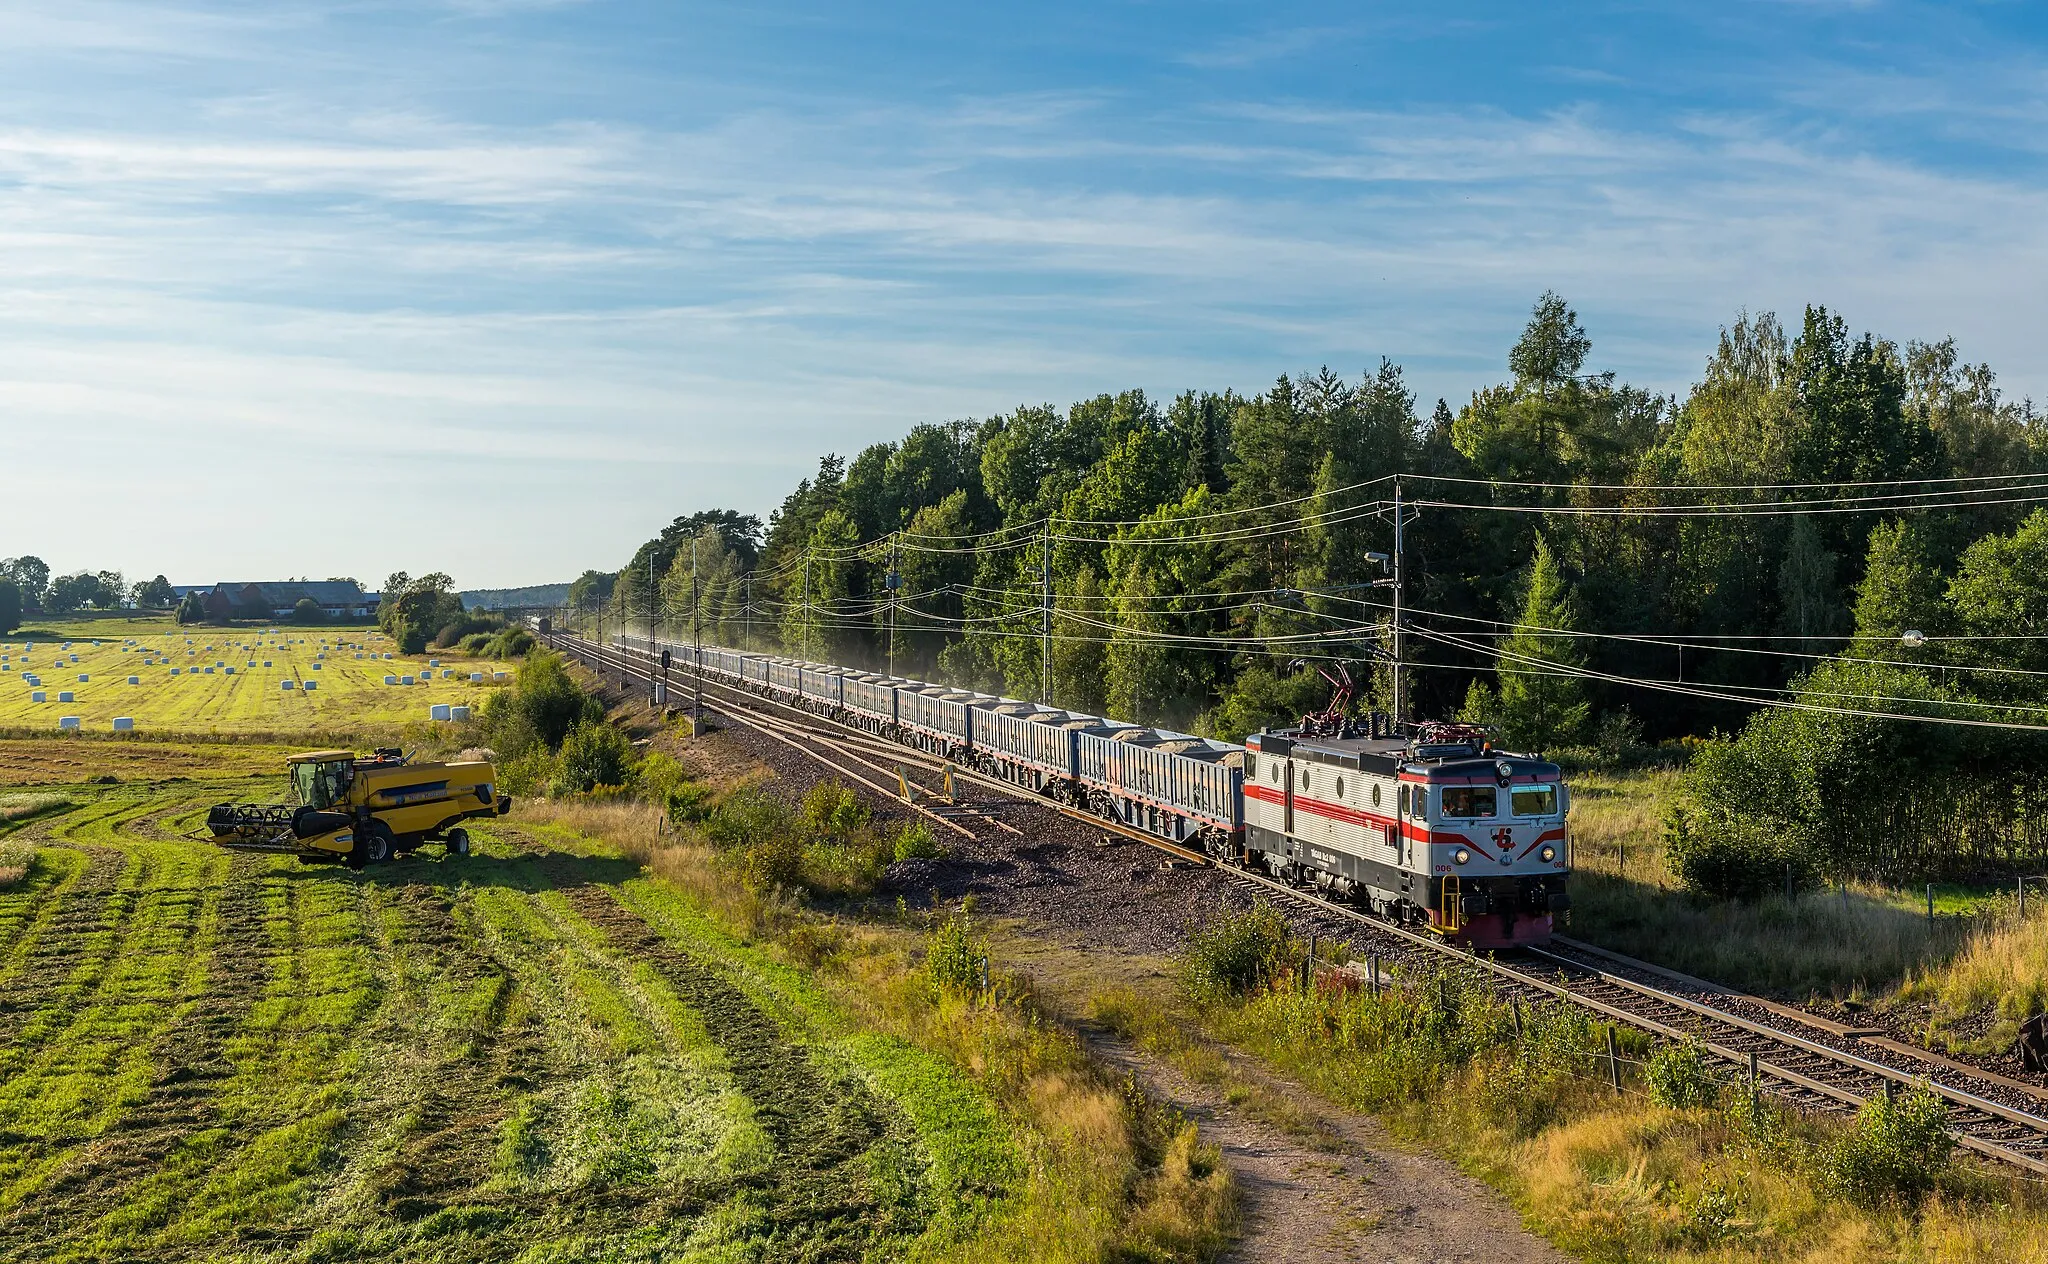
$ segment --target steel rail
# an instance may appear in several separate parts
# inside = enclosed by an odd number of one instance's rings
[[[1226,864],[1132,828],[1043,797],[1005,781],[954,765],[956,775],[1166,852],[1179,860],[1214,868],[1231,878],[1356,923],[1361,927],[1489,973],[1513,987],[1533,990],[1666,1040],[1695,1041],[1715,1057],[1745,1069],[1753,1062],[1759,1075],[1851,1108],[1861,1108],[1873,1095],[1818,1078],[1772,1059],[1703,1036],[1652,1016],[1573,989],[1565,969],[1624,990],[1644,1000],[1741,1031],[1798,1056],[1819,1059],[1849,1073],[1877,1078],[1886,1085],[1924,1083],[1947,1103],[2035,1133],[2034,1142],[2048,1148],[2048,1117],[2033,1115],[1924,1076],[1918,1076],[1611,972],[1538,949],[1518,950],[1548,958],[1563,967],[1556,981],[1413,930],[1236,865]],[[1968,1131],[1974,1121],[1949,1119],[1949,1129],[1958,1144],[1979,1155],[2048,1176],[2048,1161]],[[881,743],[873,734],[783,701],[738,688],[704,673],[697,673],[708,687],[731,691],[796,714],[807,727],[831,726]],[[630,657],[577,638],[623,669],[634,665]],[[913,748],[904,748],[925,761],[948,762]]]

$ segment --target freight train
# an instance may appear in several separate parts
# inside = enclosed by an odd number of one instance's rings
[[[654,665],[665,656],[676,669],[764,695],[948,760],[1035,794],[1232,865],[1249,868],[1475,947],[1503,947],[1547,941],[1555,915],[1569,907],[1568,789],[1555,762],[1494,749],[1482,731],[1462,724],[1393,725],[1381,717],[1261,731],[1240,745],[942,685],[787,657],[620,636],[611,648]]]

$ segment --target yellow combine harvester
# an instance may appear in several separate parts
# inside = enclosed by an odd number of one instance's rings
[[[345,863],[356,869],[386,861],[425,842],[439,842],[449,857],[467,856],[471,847],[464,820],[506,815],[512,799],[497,792],[494,766],[485,760],[415,765],[398,749],[379,749],[366,757],[342,750],[294,754],[287,759],[296,805],[217,805],[209,811],[207,825],[216,842],[232,849],[296,854],[303,863]]]

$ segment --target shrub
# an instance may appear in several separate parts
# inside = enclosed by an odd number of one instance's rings
[[[508,794],[528,796],[543,794],[551,790],[557,779],[557,762],[554,754],[539,742],[530,742],[520,752],[497,762],[496,766],[501,788]]]
[[[964,904],[935,923],[928,939],[925,963],[926,974],[936,989],[974,992],[981,986],[983,965],[987,957],[987,940],[977,931],[969,905]]]
[[[501,660],[526,656],[536,644],[534,637],[523,628],[512,627],[504,629],[491,638],[483,651],[487,656]]]
[[[1720,1087],[1704,1047],[1696,1039],[1661,1046],[1649,1057],[1644,1070],[1644,1077],[1654,1101],[1668,1108],[1681,1110],[1713,1107],[1719,1099]]]
[[[462,653],[473,655],[483,655],[494,638],[492,633],[478,632],[462,637],[455,647]]]
[[[640,797],[649,802],[665,805],[677,788],[688,783],[689,773],[680,762],[665,753],[651,750],[640,758],[634,769],[632,785]]]
[[[325,615],[319,604],[310,597],[304,597],[294,604],[290,620],[295,624],[304,625],[316,625],[325,621]]]
[[[1954,1142],[1947,1129],[1943,1100],[1923,1083],[1904,1093],[1874,1097],[1859,1110],[1854,1126],[1826,1155],[1824,1171],[1828,1184],[1844,1196],[1868,1205],[1895,1198],[1913,1204],[1930,1192],[1950,1163]]]
[[[1688,890],[1717,898],[1755,897],[1783,890],[1788,867],[1795,887],[1808,885],[1815,875],[1800,831],[1782,822],[1765,822],[1722,814],[1700,815],[1681,805],[1674,805],[1665,819],[1666,858],[1674,874]]]
[[[897,861],[916,859],[939,859],[943,852],[929,824],[922,820],[914,820],[904,825],[897,834],[893,846],[893,858]]]
[[[793,889],[800,885],[804,855],[804,841],[792,830],[767,835],[731,852],[726,859],[744,887],[757,894],[783,889]]]
[[[559,657],[552,654],[531,655],[519,668],[512,688],[493,695],[485,707],[484,728],[500,750],[519,750],[518,739],[539,740],[551,749],[559,748],[569,732],[579,724],[598,722],[603,718],[603,704],[583,692],[571,677]]]
[[[434,639],[435,648],[452,649],[469,637],[476,635],[492,635],[504,627],[496,617],[466,613],[443,624]]]
[[[1275,977],[1296,956],[1285,919],[1272,905],[1263,901],[1247,912],[1224,912],[1210,925],[1193,929],[1179,957],[1180,980],[1183,993],[1198,1003],[1211,1003],[1229,996],[1242,996]]]
[[[634,756],[630,741],[617,729],[600,721],[581,723],[569,733],[563,742],[557,759],[556,786],[559,792],[569,793],[588,792],[601,786],[618,787],[628,784],[632,771]]]
[[[703,832],[720,851],[720,858],[750,892],[760,893],[798,885],[804,859],[805,841],[794,815],[784,803],[756,790],[745,790],[730,796],[704,819]]]
[[[704,822],[704,833],[717,848],[729,849],[747,846],[777,834],[794,833],[790,810],[785,804],[755,789],[749,788],[730,794]]]
[[[393,638],[398,645],[401,652],[407,654],[419,654],[426,649],[429,639],[428,630],[420,624],[408,621],[401,621],[394,627]]]
[[[801,809],[801,819],[805,827],[814,832],[844,841],[852,838],[871,823],[873,810],[848,787],[832,781],[815,784],[804,796]]]

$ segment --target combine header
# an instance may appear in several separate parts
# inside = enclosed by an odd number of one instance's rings
[[[467,856],[471,846],[464,820],[506,815],[512,799],[496,792],[494,767],[485,760],[415,765],[398,749],[379,749],[366,757],[343,751],[307,752],[287,759],[295,805],[219,804],[210,809],[206,825],[217,844],[233,849],[297,855],[302,863],[344,863],[356,869],[386,861],[425,842],[441,843],[448,857]]]

